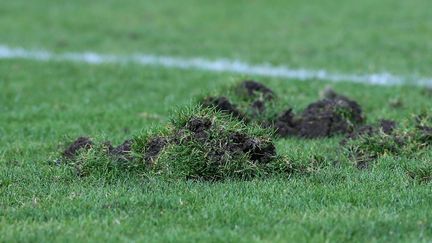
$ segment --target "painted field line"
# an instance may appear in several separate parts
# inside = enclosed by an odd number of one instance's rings
[[[88,52],[76,53],[72,52],[62,53],[56,53],[44,50],[32,50],[20,48],[15,48],[4,45],[0,45],[0,59],[26,59],[40,61],[63,61],[80,62],[90,64],[101,64],[110,63],[115,64],[132,63],[149,66],[157,66],[167,68],[175,68],[182,69],[199,70],[215,72],[225,72],[261,76],[288,78],[303,80],[319,80],[337,82],[341,81],[382,85],[401,85],[405,84],[427,86],[432,86],[432,77],[399,76],[389,73],[359,74],[352,74],[329,72],[325,70],[293,69],[286,66],[277,66],[266,64],[251,64],[237,60],[223,59],[217,59],[213,60],[202,58],[188,58],[165,56],[146,54],[120,55],[100,54],[92,52]]]

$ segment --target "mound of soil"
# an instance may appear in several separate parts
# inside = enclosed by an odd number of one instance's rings
[[[244,134],[237,132],[233,132],[229,137],[228,141],[230,142],[226,144],[226,149],[232,153],[245,153],[249,154],[252,161],[256,161],[262,163],[267,163],[271,161],[276,155],[276,151],[275,147],[273,143],[267,143],[255,138],[251,138]]]
[[[274,93],[271,89],[260,83],[252,80],[245,80],[238,86],[238,90],[240,94],[240,95],[244,95],[248,97],[254,97],[258,96],[263,98],[267,100],[273,99],[274,95]]]
[[[63,151],[62,156],[65,158],[70,159],[74,159],[80,150],[86,150],[90,149],[93,145],[93,143],[89,137],[79,137],[73,142]]]
[[[211,159],[218,163],[229,162],[221,157],[232,158],[239,155],[248,154],[251,160],[257,162],[266,163],[276,156],[275,146],[270,142],[265,142],[257,138],[250,137],[244,133],[236,132],[232,132],[226,137],[222,136],[218,137],[210,135],[212,126],[212,122],[208,118],[196,117],[192,117],[186,125],[186,129],[192,133],[192,138],[183,140],[188,142],[193,139],[203,147],[209,148],[209,154],[213,155]],[[224,154],[219,158],[215,155],[222,153]]]
[[[362,110],[360,106],[357,102],[351,100],[344,96],[333,93],[328,93],[326,98],[310,104],[302,113],[300,117],[296,118],[291,109],[282,112],[280,116],[275,119],[274,126],[278,134],[283,137],[295,135],[306,138],[312,138],[329,137],[338,134],[345,134],[351,132],[356,124],[362,123],[364,119],[362,114]]]
[[[155,137],[151,139],[150,139],[147,144],[145,148],[145,152],[143,157],[145,162],[149,165],[153,165],[155,160],[168,143],[168,141],[166,138],[162,137]]]
[[[208,97],[206,98],[201,102],[204,107],[213,107],[220,111],[230,114],[234,117],[238,118],[242,120],[245,120],[246,118],[245,114],[240,111],[236,106],[229,101],[227,97],[222,96],[220,97]]]
[[[299,134],[299,130],[298,128],[300,123],[299,121],[295,119],[294,114],[292,111],[292,109],[288,109],[280,114],[277,118],[274,123],[274,127],[277,132],[278,135],[282,137],[294,136]]]
[[[351,132],[340,142],[342,145],[346,144],[348,140],[358,139],[359,137],[366,136],[372,136],[379,133],[381,131],[385,134],[390,135],[392,134],[397,125],[395,121],[391,120],[381,119],[378,124],[374,125],[365,125],[357,127],[354,131]]]
[[[183,127],[178,127],[171,132],[167,137],[156,137],[149,140],[145,146],[143,157],[146,162],[156,168],[170,168],[176,173],[180,175],[185,175],[190,179],[216,180],[231,176],[248,172],[247,168],[255,164],[265,165],[276,158],[276,149],[273,143],[269,139],[264,140],[233,129],[225,120],[220,120],[216,122],[206,116],[192,116]],[[163,150],[170,160],[165,160],[155,163],[155,159],[160,156]],[[157,163],[170,163],[160,167]],[[198,157],[193,156],[189,157],[192,153],[196,153]],[[243,164],[248,160],[247,165]]]
[[[131,151],[132,153],[132,147],[133,141],[131,140],[125,140],[123,143],[116,147],[111,146],[111,142],[107,142],[104,144],[109,144],[109,146],[108,151],[109,155],[113,156],[119,160],[122,161],[128,161],[132,160]]]

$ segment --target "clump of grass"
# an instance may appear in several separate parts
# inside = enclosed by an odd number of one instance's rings
[[[422,113],[421,115],[416,116],[414,124],[394,129],[391,133],[384,132],[383,129],[374,129],[367,133],[361,134],[355,139],[345,140],[344,148],[346,153],[357,166],[361,168],[367,167],[369,163],[379,158],[387,155],[412,157],[427,150],[432,144],[432,116],[427,113]]]
[[[141,155],[141,161],[146,161],[149,165],[150,173],[161,175],[171,178],[194,179],[200,180],[247,179],[282,172],[290,172],[292,168],[288,162],[276,154],[276,150],[272,141],[272,131],[253,124],[247,125],[243,122],[215,109],[193,107],[179,111],[171,121],[168,135],[144,136],[135,138],[136,144],[142,144],[138,149]],[[166,141],[164,148],[160,150],[157,158],[146,159],[147,155],[151,151],[149,145],[156,138]]]
[[[90,146],[77,150],[75,155],[67,157],[67,164],[73,167],[79,176],[98,175],[107,175],[114,176],[120,172],[136,173],[148,176],[161,176],[165,178],[182,179],[207,180],[213,181],[227,179],[248,179],[276,174],[289,173],[294,170],[287,160],[276,154],[276,149],[272,140],[273,131],[254,124],[247,124],[223,112],[214,109],[195,106],[179,110],[166,127],[144,132],[136,136],[129,142],[114,148],[108,143],[96,144],[92,142]]]
[[[417,161],[413,161],[405,166],[405,170],[406,170],[408,176],[414,180],[420,183],[427,183],[431,181],[432,181],[432,163],[430,160],[426,161],[421,161],[415,160]]]

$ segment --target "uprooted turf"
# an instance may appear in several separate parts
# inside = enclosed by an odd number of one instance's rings
[[[87,137],[79,137],[62,152],[62,158],[55,160],[59,163],[74,168],[78,176],[85,176],[95,173],[103,177],[107,170],[120,170],[132,173],[141,173],[147,176],[158,175],[165,179],[169,178],[217,181],[229,179],[248,179],[282,175],[288,176],[295,171],[300,171],[300,167],[293,168],[294,161],[288,161],[289,149],[282,152],[283,156],[278,155],[273,140],[291,136],[300,139],[320,139],[337,135],[345,136],[340,142],[341,147],[335,146],[334,150],[344,151],[344,156],[332,157],[328,155],[322,158],[328,161],[334,160],[343,163],[349,161],[359,169],[368,169],[372,162],[387,154],[415,158],[418,154],[431,149],[432,141],[432,116],[427,112],[415,117],[414,125],[406,127],[397,127],[398,122],[383,119],[377,124],[363,125],[365,117],[359,104],[327,87],[323,93],[324,99],[309,104],[299,117],[295,117],[291,109],[280,111],[276,110],[283,105],[275,92],[258,81],[245,80],[223,90],[230,98],[223,96],[211,96],[200,99],[197,104],[181,109],[171,118],[171,122],[162,130],[154,129],[127,140],[117,147],[113,147],[110,142],[105,142],[98,146],[94,146],[94,142]],[[266,114],[273,114],[280,113],[276,118],[270,118]],[[262,109],[256,109],[257,102]],[[306,172],[303,166],[302,173]]]

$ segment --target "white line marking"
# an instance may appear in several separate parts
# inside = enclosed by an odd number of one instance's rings
[[[261,64],[255,65],[236,60],[222,59],[211,60],[202,58],[185,58],[144,54],[128,55],[116,55],[100,54],[91,52],[75,53],[56,53],[43,50],[31,50],[20,48],[14,48],[0,44],[0,59],[25,59],[41,61],[66,61],[81,62],[91,64],[100,64],[109,63],[113,64],[128,63],[134,63],[142,65],[182,69],[201,70],[215,72],[228,72],[249,75],[265,76],[296,79],[301,80],[319,80],[337,82],[345,81],[349,82],[362,83],[381,85],[400,85],[407,84],[425,86],[432,86],[432,77],[400,76],[385,72],[372,74],[352,74],[334,73],[324,70],[292,69],[286,66],[276,66],[268,64]]]

